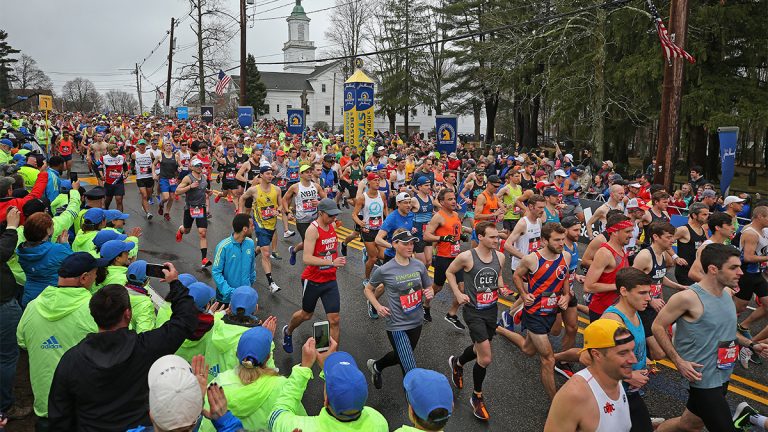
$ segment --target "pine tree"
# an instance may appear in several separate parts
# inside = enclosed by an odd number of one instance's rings
[[[265,101],[267,93],[265,84],[261,80],[260,73],[256,64],[255,58],[252,54],[248,54],[245,67],[246,77],[246,87],[245,98],[246,106],[250,106],[253,107],[255,118],[266,112],[265,105]]]
[[[10,57],[20,52],[20,50],[12,48],[6,41],[8,36],[7,32],[0,30],[0,106],[3,106],[11,102],[10,99],[10,83],[13,73],[11,65],[18,60]]]

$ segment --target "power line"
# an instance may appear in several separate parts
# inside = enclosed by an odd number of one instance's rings
[[[329,7],[313,11],[305,12],[305,14],[311,14],[325,11],[330,10],[341,7],[361,1],[362,0],[354,0],[347,3],[342,4]],[[288,18],[292,15],[288,15],[286,16],[273,17],[265,18],[255,18],[254,21],[266,21],[284,19]],[[267,10],[262,12],[268,12]],[[275,9],[270,9],[273,10]]]

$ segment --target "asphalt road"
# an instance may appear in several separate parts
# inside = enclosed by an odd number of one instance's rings
[[[501,337],[492,341],[493,362],[489,367],[484,386],[484,392],[491,419],[487,424],[476,420],[468,403],[472,387],[471,367],[466,369],[464,390],[455,390],[455,411],[446,431],[484,430],[499,431],[522,430],[543,430],[549,403],[539,379],[539,359],[526,357],[513,345]],[[338,270],[337,275],[342,297],[340,349],[351,353],[367,377],[366,359],[379,357],[391,349],[381,320],[369,320],[362,290],[363,264],[358,242],[350,246],[347,266]],[[191,272],[200,280],[214,285],[209,272],[201,270],[197,236],[194,230],[177,245],[173,236],[181,221],[182,199],[173,206],[171,223],[156,215],[151,222],[143,219],[138,193],[134,183],[126,186],[125,211],[131,214],[126,227],[141,226],[144,232],[140,240],[140,258],[152,262],[172,261],[180,272]],[[415,351],[418,366],[449,374],[447,357],[459,354],[471,342],[467,333],[459,331],[442,319],[450,303],[450,291],[444,290],[433,303],[434,322],[425,324],[421,339]],[[274,295],[269,293],[260,262],[257,266],[258,279],[255,286],[260,295],[260,317],[276,316],[281,327],[300,306],[302,265],[300,257],[296,266],[289,266],[287,247],[299,239],[298,235],[284,241],[279,227],[279,252],[284,260],[273,262],[273,276],[283,290]],[[682,414],[687,393],[683,378],[668,366],[660,365],[661,372],[651,378],[645,398],[652,416],[670,418]],[[391,430],[407,423],[407,405],[402,387],[402,375],[399,368],[389,368],[383,373],[384,387],[378,391],[369,383],[368,405],[380,411],[388,420]],[[733,409],[740,401],[747,400],[759,411],[768,412],[768,388],[765,377],[765,366],[753,366],[747,371],[737,365],[729,397]],[[231,233],[231,220],[234,213],[233,205],[223,200],[211,206],[212,219],[208,230],[209,248],[208,256],[212,259],[216,244]],[[275,362],[283,374],[290,374],[291,367],[300,361],[300,346],[311,334],[311,323],[304,323],[294,334],[294,354],[285,353],[276,339]],[[309,383],[303,402],[309,413],[314,414],[321,409],[323,398],[322,380],[315,379]],[[352,226],[349,210],[343,210],[342,221],[347,228]],[[315,320],[324,320],[325,316],[319,302]],[[553,346],[558,350],[560,338],[552,337]],[[586,319],[581,317],[580,327],[586,326]],[[558,387],[565,381],[557,377]],[[345,228],[340,228],[341,234],[349,231]],[[168,287],[157,287],[160,292]],[[505,278],[512,277],[507,270]],[[582,342],[580,334],[576,344]]]

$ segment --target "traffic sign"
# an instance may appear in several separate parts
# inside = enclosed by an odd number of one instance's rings
[[[42,111],[50,111],[53,109],[53,105],[52,96],[46,95],[39,95],[39,110]]]

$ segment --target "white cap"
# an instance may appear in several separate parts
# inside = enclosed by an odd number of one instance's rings
[[[166,431],[194,425],[201,413],[203,405],[203,398],[200,385],[191,368],[190,364],[182,358],[176,355],[166,355],[155,361],[148,373],[149,399],[150,413],[155,424]]]
[[[734,203],[741,203],[745,201],[745,199],[740,198],[736,196],[729,196],[725,198],[723,205],[726,207],[731,204]]]
[[[402,201],[411,199],[411,195],[406,192],[400,192],[396,197],[396,202],[399,203]]]
[[[554,172],[554,176],[567,177],[566,172],[561,169],[559,169]]]
[[[391,154],[387,157],[390,159],[396,159],[397,157],[397,155],[395,154]]]
[[[565,154],[564,159],[570,162],[573,162],[573,155],[571,154]]]
[[[639,183],[635,182],[633,183],[631,183],[628,185],[629,187],[640,188],[642,187]]]
[[[378,151],[380,152],[385,150],[385,147],[381,146],[379,146],[377,150]]]
[[[516,161],[521,163],[525,160],[523,156],[517,156],[515,159]]]

